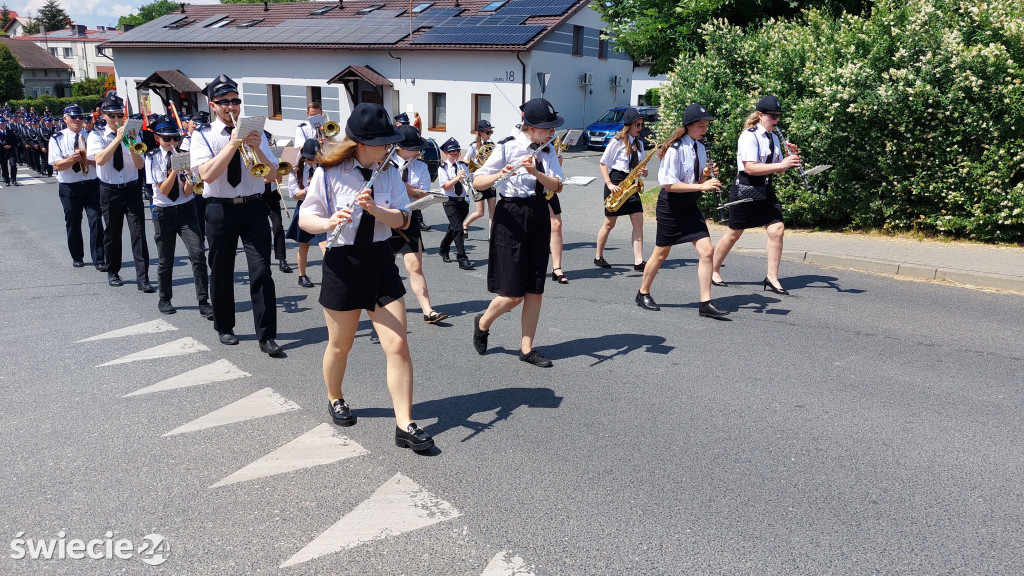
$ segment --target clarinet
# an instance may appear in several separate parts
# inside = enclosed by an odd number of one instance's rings
[[[790,155],[788,148],[786,145],[788,141],[781,129],[777,125],[775,130],[780,140],[780,144],[786,157]],[[802,179],[806,190],[810,192],[812,190],[807,177],[801,164],[797,169],[798,173]]]
[[[716,177],[714,167],[715,164],[710,154],[709,140],[705,134],[705,137],[700,141],[705,148],[706,154],[707,165],[711,170],[712,178]],[[725,200],[722,195],[722,186],[717,191],[718,202],[719,204],[718,209],[719,217],[718,222],[722,223],[727,221],[725,210]]]

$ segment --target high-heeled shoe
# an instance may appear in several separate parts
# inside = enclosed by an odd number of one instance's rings
[[[726,287],[728,286],[727,282],[723,280],[719,281],[717,281],[712,278],[711,280],[711,284],[715,286],[722,287]]]
[[[766,276],[763,281],[763,291],[771,291],[774,293],[782,295],[789,295],[788,291],[782,288],[777,288],[771,283]]]

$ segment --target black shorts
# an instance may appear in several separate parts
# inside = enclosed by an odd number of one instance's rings
[[[334,247],[327,250],[323,258],[321,291],[319,301],[324,308],[337,311],[345,311],[363,309],[372,310],[404,297],[406,291],[401,279],[389,241],[373,242],[366,249],[359,249],[353,246]]]
[[[478,191],[481,193],[481,201],[487,199],[492,198],[496,198],[496,191],[493,187],[482,191]]]
[[[547,201],[550,205],[552,214],[556,215],[560,215],[562,211],[561,208],[559,198],[557,193],[552,195],[551,199]]]
[[[394,254],[417,253],[420,251],[422,242],[420,225],[422,222],[422,216],[421,211],[417,210],[411,211],[410,223],[407,229],[401,230],[393,229],[393,235],[389,240]]]
[[[496,206],[489,250],[487,285],[490,292],[509,297],[523,297],[526,293],[543,294],[550,251],[550,218],[548,204],[543,196],[533,196],[526,198],[500,198]]]

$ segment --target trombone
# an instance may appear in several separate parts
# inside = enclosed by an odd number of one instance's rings
[[[324,123],[317,126],[318,138],[321,142],[321,144],[327,139],[333,138],[339,134],[341,129],[339,124],[336,122],[331,120],[326,112],[323,113]]]
[[[243,140],[240,149],[240,154],[244,163],[249,169],[250,174],[255,177],[264,178],[270,171],[270,167],[266,164],[260,162],[259,158],[255,151],[248,145]],[[236,128],[237,128],[238,120],[234,115],[230,115]]]

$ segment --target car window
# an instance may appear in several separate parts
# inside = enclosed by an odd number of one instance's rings
[[[658,117],[657,110],[647,110],[642,112],[642,115],[646,122],[653,122],[657,121]]]
[[[612,109],[605,113],[597,122],[612,123],[618,123],[621,119],[625,111],[623,110],[616,110]]]

